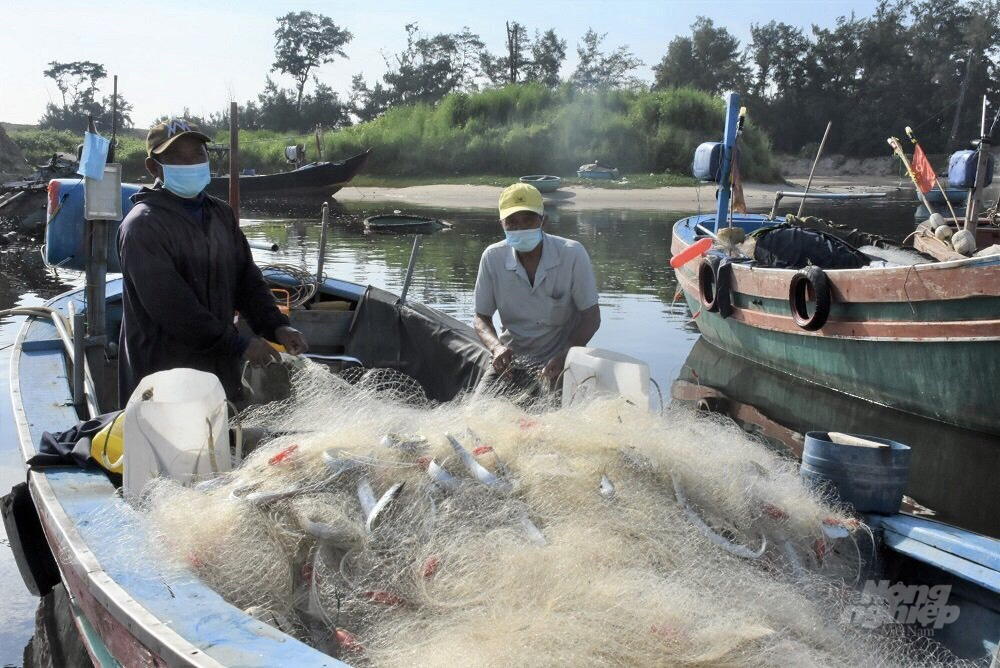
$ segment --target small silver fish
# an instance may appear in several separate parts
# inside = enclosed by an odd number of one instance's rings
[[[536,526],[525,511],[521,517],[520,523],[525,532],[526,535],[531,542],[539,546],[545,546],[547,542],[541,530]]]
[[[615,487],[607,475],[603,474],[600,483],[600,494],[605,500],[610,501],[614,499],[616,491]]]
[[[251,484],[236,488],[231,493],[231,498],[244,501],[256,505],[262,505],[294,497],[307,492],[312,491],[315,487],[295,486],[282,490],[258,491],[253,491],[259,488],[259,484]]]
[[[329,449],[322,452],[322,458],[325,464],[331,472],[333,478],[362,466],[360,461],[342,456],[337,450]]]
[[[422,453],[427,449],[428,443],[426,438],[416,435],[393,433],[388,433],[383,435],[379,442],[379,446],[389,449],[398,449],[414,455]]]
[[[509,482],[501,481],[497,476],[486,469],[476,461],[475,457],[467,450],[463,447],[461,443],[450,434],[445,434],[454,450],[468,470],[477,481],[485,485],[495,489],[501,493],[509,493],[514,488]]]
[[[365,525],[368,532],[372,532],[380,515],[391,502],[401,494],[404,483],[400,482],[394,484],[376,501],[370,484],[367,478],[363,477],[358,481],[357,489],[358,497],[366,517]]]
[[[439,465],[435,460],[431,460],[428,464],[427,471],[428,475],[432,480],[435,485],[443,491],[452,491],[460,485],[460,481]]]

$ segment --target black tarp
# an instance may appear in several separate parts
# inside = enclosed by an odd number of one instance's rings
[[[826,269],[850,269],[864,267],[870,262],[868,257],[840,238],[826,231],[785,223],[762,228],[751,235],[756,241],[754,249],[754,260],[760,265],[773,268],[784,268],[799,269],[811,265]]]
[[[396,295],[370,286],[357,306],[357,314],[351,327],[345,353],[361,360],[366,367],[394,368],[415,378],[422,386],[430,400],[449,401],[461,392],[473,390],[492,359],[488,350],[482,345],[471,326],[418,303],[399,304]]]

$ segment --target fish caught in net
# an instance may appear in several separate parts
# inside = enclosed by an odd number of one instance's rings
[[[176,564],[193,571],[234,605],[335,657],[357,666],[425,666],[900,665],[945,662],[940,649],[912,642],[891,623],[867,630],[844,616],[872,538],[863,524],[804,488],[794,463],[744,435],[734,424],[679,407],[657,416],[617,399],[599,398],[547,413],[528,412],[503,397],[475,396],[432,406],[398,373],[360,371],[341,379],[312,363],[294,373],[291,398],[253,409],[245,419],[271,435],[234,472],[192,488],[161,480],[150,489],[142,511],[148,530]]]

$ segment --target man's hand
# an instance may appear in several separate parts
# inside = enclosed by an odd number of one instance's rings
[[[301,332],[289,326],[281,326],[275,330],[275,336],[278,343],[285,347],[286,351],[292,355],[298,355],[308,351],[308,345],[305,338]]]
[[[501,344],[495,347],[493,351],[493,358],[492,363],[494,371],[499,374],[504,372],[513,363],[514,355],[513,351],[509,348]]]
[[[567,350],[563,350],[548,361],[540,373],[540,375],[551,382],[555,382],[559,375],[564,369],[566,357],[568,352]]]
[[[273,362],[280,362],[281,358],[279,352],[264,339],[260,337],[253,337],[250,341],[244,353],[243,357],[254,366],[265,366]]]

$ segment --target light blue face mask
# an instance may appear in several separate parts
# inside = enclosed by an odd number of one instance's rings
[[[505,231],[506,244],[517,251],[526,253],[531,251],[536,248],[542,239],[542,232],[541,228],[533,228],[535,229]]]
[[[210,182],[211,178],[210,167],[208,162],[189,165],[173,165],[160,163],[163,171],[163,177],[164,187],[180,197],[185,198],[193,198],[198,196]]]

